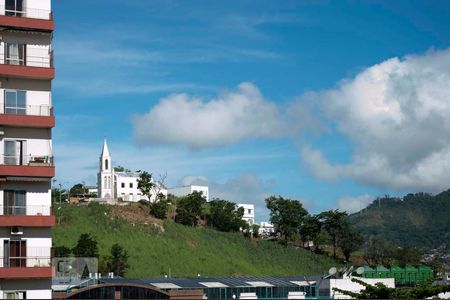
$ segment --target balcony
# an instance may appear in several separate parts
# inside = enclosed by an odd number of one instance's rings
[[[53,67],[53,52],[51,52],[47,55],[41,56],[32,56],[28,55],[24,58],[22,54],[14,56],[9,57],[5,55],[0,59],[0,76],[19,78],[33,79],[50,80],[54,79],[55,75],[55,70]]]
[[[6,27],[28,29],[44,31],[48,32],[53,31],[55,26],[54,23],[52,12],[48,10],[41,9],[27,8],[20,10],[8,9],[4,6],[0,6],[0,26]]]
[[[14,279],[37,278],[52,278],[53,269],[51,265],[51,247],[28,247],[20,249],[13,247],[8,248],[6,245],[0,249],[0,279]]]
[[[53,227],[55,224],[55,217],[53,214],[52,207],[48,205],[37,205],[15,206],[0,206],[0,227],[22,226],[23,227]]]
[[[0,102],[0,125],[6,126],[21,127],[53,128],[55,125],[55,118],[53,114],[53,108],[49,105],[26,105],[21,107],[17,106],[9,106],[5,104]]]
[[[49,178],[54,177],[55,173],[55,170],[52,156],[46,155],[33,156],[29,155],[2,155],[0,158],[0,177],[26,177]]]

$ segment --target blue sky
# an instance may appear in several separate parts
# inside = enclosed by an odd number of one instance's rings
[[[56,29],[54,43],[57,74],[53,87],[53,99],[57,115],[57,125],[54,130],[54,151],[57,158],[57,180],[67,186],[82,181],[94,185],[103,136],[107,136],[114,164],[151,171],[155,175],[167,172],[166,184],[170,186],[190,182],[209,183],[212,195],[236,201],[256,203],[259,220],[266,219],[263,198],[274,193],[300,199],[311,212],[334,208],[353,210],[365,205],[376,196],[387,194],[395,195],[420,190],[434,192],[449,188],[441,176],[450,169],[447,140],[426,138],[448,134],[446,121],[430,117],[447,111],[443,79],[450,75],[444,66],[449,62],[450,26],[450,4],[446,1],[174,1],[53,0]],[[426,116],[417,111],[410,112],[415,107],[427,112]]]

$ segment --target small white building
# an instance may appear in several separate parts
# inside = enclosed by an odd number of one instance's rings
[[[242,219],[246,221],[250,226],[254,224],[255,221],[254,220],[255,216],[254,211],[254,205],[252,204],[237,204],[238,207],[240,207],[244,208],[244,214],[242,218]]]
[[[274,226],[272,223],[268,222],[260,222],[259,233],[259,234],[265,236],[269,236],[273,234],[275,230],[274,231]]]
[[[206,201],[209,201],[209,190],[208,186],[192,185],[188,185],[186,186],[181,186],[177,187],[169,188],[167,192],[175,196],[180,197],[186,196],[193,193],[194,192],[200,192],[205,197]]]
[[[126,202],[137,202],[140,200],[155,201],[157,195],[160,193],[167,197],[167,190],[161,182],[155,182],[154,186],[151,190],[150,195],[150,200],[145,194],[144,196],[138,187],[139,172],[123,171],[119,172],[114,170],[111,157],[106,140],[104,140],[102,152],[100,158],[98,178],[98,197],[102,199],[120,199]]]
[[[321,281],[319,285],[319,291],[323,296],[328,297],[332,299],[352,299],[351,297],[340,292],[334,290],[334,288],[355,293],[358,293],[365,289],[365,287],[358,283],[352,281],[352,276],[346,276],[342,278],[328,278]],[[377,283],[381,283],[390,288],[395,288],[395,278],[369,278],[355,277],[358,279],[368,284],[373,285]]]

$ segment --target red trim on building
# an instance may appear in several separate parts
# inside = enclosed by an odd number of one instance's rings
[[[30,127],[49,128],[53,128],[55,125],[55,116],[42,116],[24,115],[4,114],[0,114],[0,125],[8,126],[21,127]]]
[[[17,165],[0,165],[0,176],[6,176],[29,177],[39,177],[50,178],[55,176],[55,166],[39,166]]]
[[[14,65],[0,64],[0,75],[5,76],[19,78],[35,79],[50,80],[54,79],[55,75],[55,69],[48,67],[38,67],[26,66]]]
[[[0,26],[13,27],[17,28],[30,29],[34,29],[46,31],[53,31],[55,28],[55,24],[54,20],[39,19],[22,17],[0,15]]]
[[[51,215],[52,216],[42,216],[20,215],[0,215],[0,227],[22,226],[23,227],[54,227],[55,223],[55,216]]]
[[[4,268],[0,267],[0,279],[16,279],[39,278],[50,278],[52,277],[53,269],[52,267],[38,267],[16,268]]]

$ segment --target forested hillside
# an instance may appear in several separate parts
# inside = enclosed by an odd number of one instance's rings
[[[450,245],[450,189],[434,196],[426,193],[409,194],[401,198],[386,197],[377,199],[373,203],[363,210],[350,216],[351,222],[367,237],[373,236],[382,239],[390,241],[401,246],[408,245],[412,245],[419,246],[425,249],[435,248],[445,244]]]

